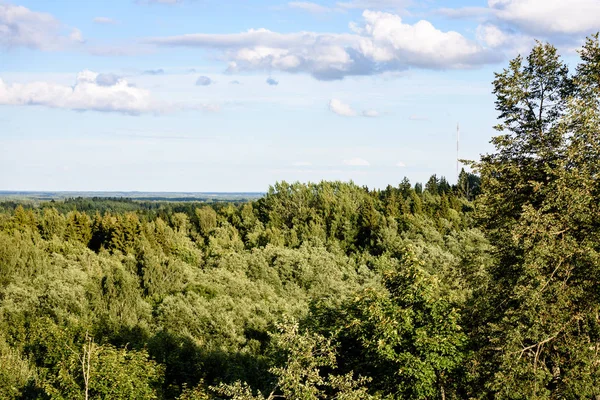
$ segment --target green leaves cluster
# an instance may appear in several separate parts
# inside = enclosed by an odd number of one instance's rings
[[[490,270],[492,280],[491,293],[481,294],[490,306],[483,314],[479,357],[486,386],[498,398],[589,398],[599,395],[598,344],[597,332],[600,279],[599,202],[600,186],[598,181],[600,134],[599,82],[595,80],[600,72],[600,44],[596,35],[589,38],[581,51],[582,60],[572,77],[552,45],[538,44],[525,62],[520,58],[513,60],[508,69],[497,75],[494,85],[501,122],[499,129],[506,133],[493,140],[498,152],[484,157],[478,165],[482,177],[483,195],[478,199],[481,222],[497,252],[498,261]]]
[[[341,400],[376,399],[368,393],[364,385],[371,380],[364,378],[354,379],[352,371],[345,375],[338,375],[327,371],[336,370],[337,366],[336,355],[336,350],[331,340],[320,335],[306,331],[301,333],[298,323],[291,320],[277,326],[277,332],[271,335],[272,350],[276,355],[278,365],[272,367],[269,371],[273,376],[272,388],[266,397],[261,393],[254,395],[250,387],[238,381],[231,385],[222,384],[213,390],[222,395],[238,400],[291,399],[309,400],[314,399],[336,399]]]
[[[62,203],[23,204],[0,213],[0,325],[2,354],[8,366],[2,377],[8,398],[81,398],[86,392],[93,398],[216,398],[218,386],[222,396],[245,391],[275,395],[349,399],[383,395],[384,391],[372,371],[353,372],[340,337],[330,336],[337,327],[306,323],[317,318],[318,310],[352,310],[352,300],[365,290],[385,291],[385,272],[398,268],[410,245],[422,263],[422,274],[452,285],[439,284],[436,294],[463,303],[472,293],[469,283],[481,266],[471,265],[468,253],[482,265],[488,263],[483,235],[473,227],[469,203],[455,187],[436,192],[431,187],[418,195],[406,179],[398,186],[375,192],[350,183],[328,182],[307,185],[279,183],[263,198],[255,203],[203,205],[168,203],[157,206],[125,201],[126,211],[114,212],[116,200],[85,202],[85,211],[62,210]],[[93,345],[88,385],[80,364],[88,332]],[[301,321],[302,328],[278,325],[288,317]],[[420,322],[408,330],[419,329]]]

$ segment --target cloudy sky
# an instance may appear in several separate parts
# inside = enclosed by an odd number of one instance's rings
[[[600,0],[334,0],[328,1],[224,0],[154,0],[54,1],[34,0],[13,2],[0,1],[0,190],[258,191],[264,191],[275,181],[351,180],[373,188],[397,184],[405,175],[413,181],[425,181],[433,172],[455,181],[456,123],[461,125],[461,158],[476,159],[489,150],[496,116],[491,88],[494,72],[502,69],[511,57],[527,52],[536,38],[556,44],[568,63],[577,63],[576,50],[586,35],[600,30]]]

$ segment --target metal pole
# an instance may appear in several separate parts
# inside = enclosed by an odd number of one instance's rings
[[[457,123],[457,127],[456,144],[456,173],[457,183],[458,185],[459,175],[459,142],[460,132],[459,123]]]

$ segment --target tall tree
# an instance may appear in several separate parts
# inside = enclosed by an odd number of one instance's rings
[[[598,358],[600,347],[598,309],[600,282],[600,223],[598,201],[600,193],[597,175],[599,166],[598,108],[581,95],[588,92],[581,70],[589,77],[598,72],[598,63],[591,63],[598,51],[597,37],[588,41],[582,53],[582,62],[574,79],[570,78],[567,68],[552,45],[538,43],[525,61],[520,56],[510,62],[509,68],[496,75],[494,90],[501,123],[496,128],[504,134],[492,139],[497,153],[484,156],[478,166],[481,172],[483,194],[480,198],[480,216],[487,234],[497,250],[497,261],[490,271],[494,284],[492,293],[486,295],[488,307],[480,335],[479,369],[490,373],[482,379],[487,392],[498,398],[584,398],[600,396]]]

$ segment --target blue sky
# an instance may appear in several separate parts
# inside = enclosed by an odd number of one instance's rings
[[[276,181],[350,180],[371,187],[395,186],[406,175],[412,182],[425,181],[434,173],[455,181],[455,123],[461,122],[461,158],[474,159],[489,151],[496,115],[491,87],[494,71],[500,71],[511,57],[528,51],[536,38],[557,44],[568,63],[576,63],[576,49],[586,35],[600,30],[600,1],[596,0],[451,0],[242,1],[184,0],[30,1],[0,2],[0,190],[258,191],[263,191]]]

